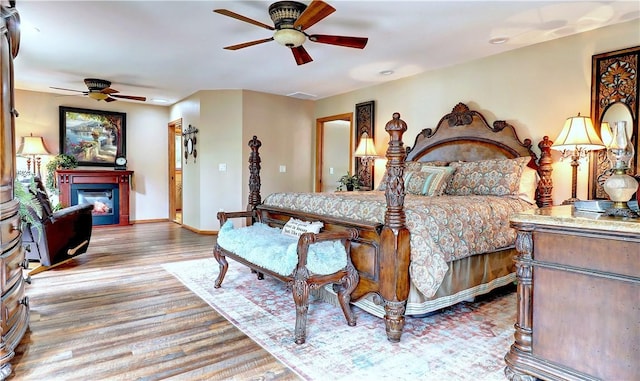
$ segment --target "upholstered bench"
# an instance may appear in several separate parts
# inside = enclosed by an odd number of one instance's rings
[[[283,229],[258,222],[245,227],[235,228],[229,219],[255,217],[252,212],[219,212],[218,216],[221,226],[213,253],[220,266],[220,271],[213,287],[220,288],[228,267],[227,256],[247,266],[258,274],[258,279],[262,279],[264,273],[286,282],[291,286],[296,309],[295,342],[299,344],[305,343],[309,291],[331,283],[340,285],[338,293],[340,305],[348,324],[353,327],[356,323],[355,317],[350,307],[351,294],[358,284],[359,276],[351,262],[350,254],[350,240],[357,238],[357,231],[353,229],[337,232],[303,233],[298,237],[282,234]]]

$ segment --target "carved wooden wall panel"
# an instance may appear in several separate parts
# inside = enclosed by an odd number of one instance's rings
[[[591,117],[595,127],[599,131],[603,116],[610,107],[616,104],[623,104],[629,111],[631,115],[632,133],[632,140],[636,149],[636,156],[632,162],[632,167],[629,171],[630,175],[636,173],[638,166],[638,153],[639,149],[638,130],[638,93],[640,93],[640,83],[638,79],[638,64],[640,56],[640,46],[594,55],[592,59],[592,84],[591,107]],[[592,153],[590,164],[589,197],[595,199],[604,199],[608,198],[602,186],[610,166],[605,149]]]
[[[375,141],[374,133],[375,129],[374,118],[374,101],[365,102],[356,104],[356,112],[355,146],[357,146],[363,133],[365,132]],[[362,183],[361,186],[371,189],[375,189],[374,178],[374,173],[373,168],[362,165],[360,158],[356,157],[355,160],[355,173],[359,175]]]

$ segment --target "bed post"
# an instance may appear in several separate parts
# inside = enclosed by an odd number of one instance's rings
[[[538,172],[540,179],[536,192],[536,202],[539,207],[553,206],[552,192],[553,184],[551,174],[553,170],[552,166],[551,147],[553,143],[548,136],[544,136],[542,140],[537,144],[541,151],[541,155],[538,164]]]
[[[404,203],[405,191],[403,177],[405,165],[406,150],[403,146],[402,135],[407,129],[406,123],[401,119],[399,113],[393,113],[393,119],[386,124],[385,129],[390,136],[389,144],[386,155],[388,161],[386,165],[387,172],[385,193],[386,201],[385,223],[381,233],[380,284],[380,294],[384,300],[386,333],[389,341],[399,343],[405,321],[405,311],[409,290],[410,235],[406,223],[406,218],[404,210]]]
[[[249,191],[247,211],[254,211],[261,202],[261,198],[260,191],[261,183],[260,179],[261,159],[258,151],[261,146],[261,141],[254,136],[248,143],[249,148],[250,146],[251,152],[249,158]],[[253,222],[253,219],[247,219],[247,225],[252,224],[249,222]]]

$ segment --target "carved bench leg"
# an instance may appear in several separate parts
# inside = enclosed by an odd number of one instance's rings
[[[349,264],[346,268],[347,273],[342,279],[342,287],[338,294],[338,299],[343,312],[349,326],[356,326],[356,320],[355,315],[352,310],[350,306],[351,294],[357,286],[359,281],[359,275],[357,271],[353,266],[354,265]]]
[[[295,339],[296,344],[302,344],[305,342],[307,317],[309,302],[308,300],[310,287],[307,281],[309,277],[308,269],[304,268],[299,268],[294,275],[293,286],[292,285],[293,296],[296,307]]]
[[[214,288],[220,288],[223,280],[226,274],[228,267],[228,262],[226,261],[226,257],[222,254],[221,249],[217,243],[214,247],[213,254],[216,260],[219,264],[220,271],[218,276],[214,284]]]

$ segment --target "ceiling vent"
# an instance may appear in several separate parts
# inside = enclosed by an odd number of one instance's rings
[[[307,100],[316,99],[317,97],[316,95],[300,92],[295,92],[293,93],[287,94],[288,97],[291,97],[299,99],[303,99]]]

